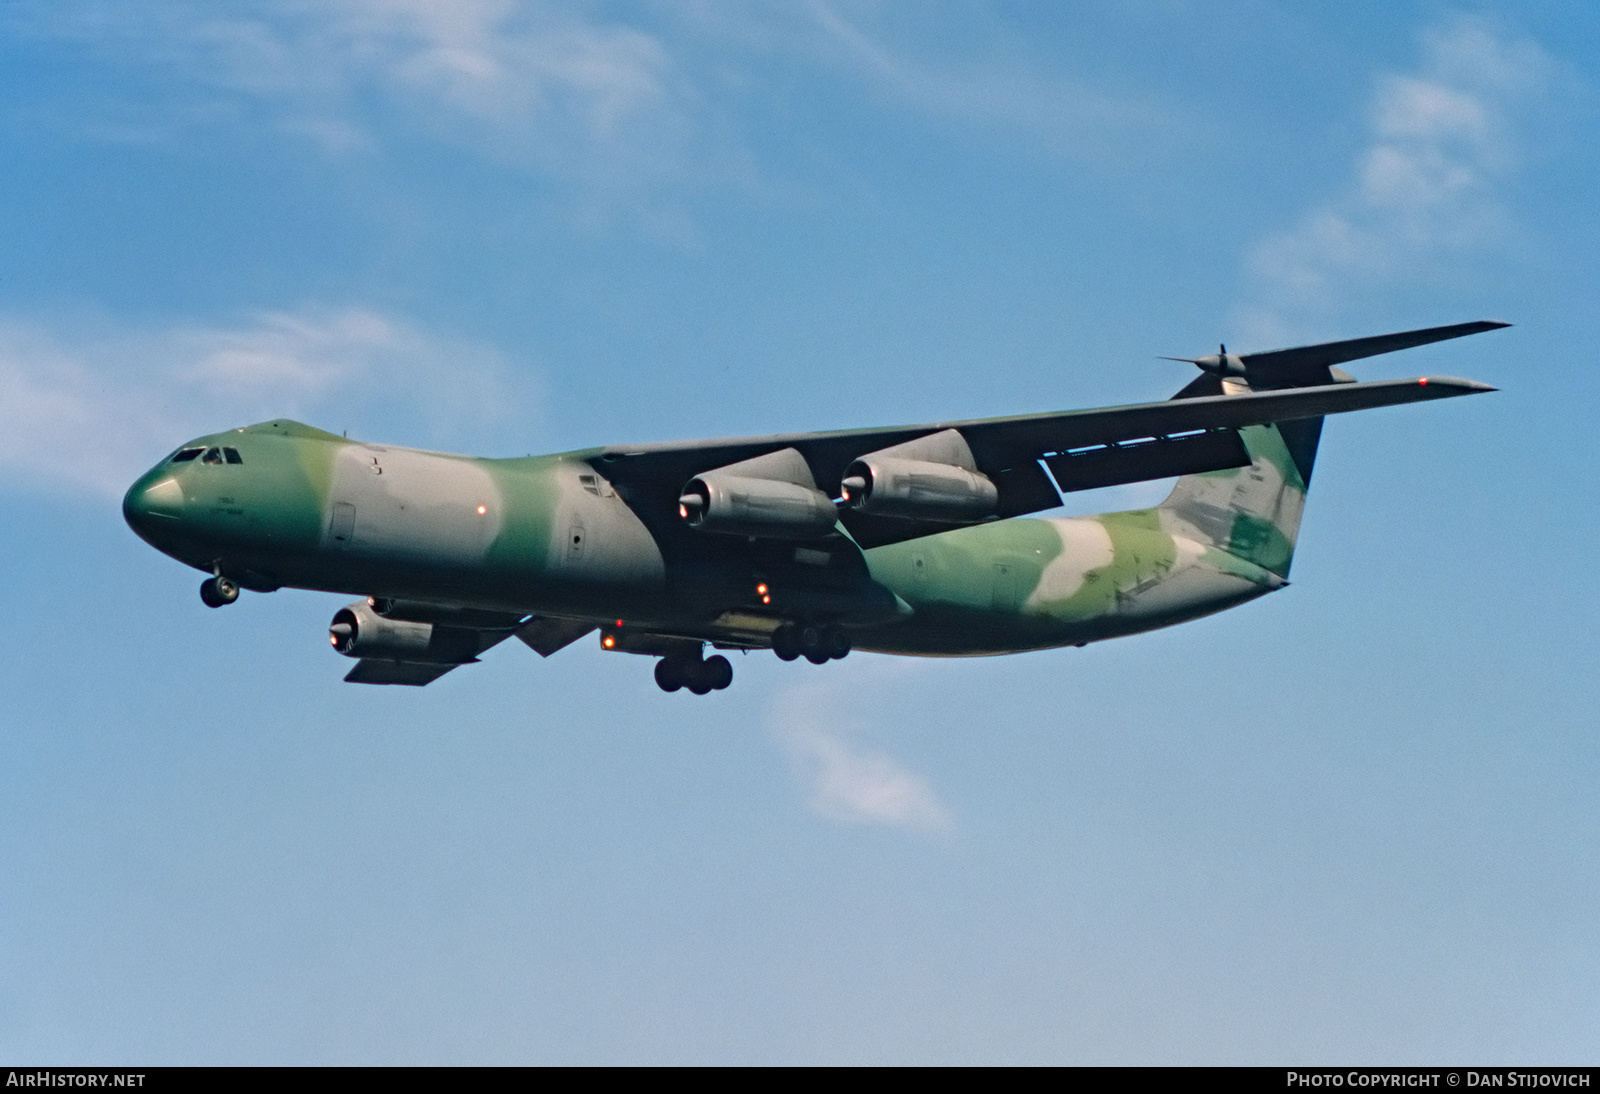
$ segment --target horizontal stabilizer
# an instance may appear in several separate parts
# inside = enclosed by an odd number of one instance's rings
[[[1241,355],[1237,358],[1243,365],[1252,388],[1259,390],[1330,382],[1327,370],[1338,364],[1510,326],[1506,322],[1486,320],[1354,339],[1308,346]]]

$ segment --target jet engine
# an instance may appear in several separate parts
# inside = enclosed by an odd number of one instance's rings
[[[808,465],[797,450],[789,448],[703,473],[690,480],[681,491],[679,514],[689,525],[708,531],[783,539],[811,539],[829,535],[835,528],[838,514],[831,499],[817,488]]]
[[[340,609],[329,624],[330,641],[337,652],[352,658],[375,658],[411,662],[458,664],[474,661],[479,651],[478,632],[463,628],[440,626],[433,623],[387,618],[377,613],[369,601],[361,600]]]
[[[996,515],[999,494],[994,482],[977,470],[969,446],[957,430],[951,429],[864,455],[849,464],[842,481],[843,496],[852,508],[875,515],[956,523],[971,523]]]

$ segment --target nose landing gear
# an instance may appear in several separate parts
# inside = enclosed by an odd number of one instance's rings
[[[723,690],[731,684],[733,673],[731,664],[725,656],[718,655],[702,660],[697,657],[671,656],[662,657],[657,663],[654,673],[656,682],[663,691],[672,692],[685,688],[698,695],[704,695],[713,690]]]
[[[237,583],[219,574],[208,579],[200,585],[200,597],[205,605],[212,608],[219,608],[235,602],[239,597],[240,589]]]

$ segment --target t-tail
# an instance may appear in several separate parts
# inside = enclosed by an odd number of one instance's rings
[[[1159,508],[1192,529],[1195,538],[1284,577],[1288,576],[1323,425],[1321,416],[1244,427],[1237,430],[1244,452],[1240,466],[1183,476]],[[1218,354],[1189,360],[1205,373],[1173,397],[1177,399],[1349,383],[1354,379],[1336,366],[1344,362],[1508,326],[1498,321],[1481,321],[1254,354],[1232,355],[1223,346]]]

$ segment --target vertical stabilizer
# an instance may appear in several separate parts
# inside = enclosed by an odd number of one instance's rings
[[[1252,461],[1248,466],[1181,477],[1161,508],[1193,529],[1196,538],[1284,577],[1288,574],[1300,524],[1308,483],[1321,431],[1322,418],[1246,427],[1238,432]]]
[[[1190,529],[1198,539],[1285,577],[1288,572],[1322,428],[1322,417],[1240,428],[1239,435],[1252,461],[1248,466],[1183,476],[1160,509]],[[1503,321],[1485,320],[1251,354],[1231,355],[1223,345],[1217,354],[1199,358],[1169,358],[1194,363],[1203,372],[1175,396],[1179,399],[1322,386],[1353,381],[1353,377],[1335,366],[1347,362],[1506,327]]]

